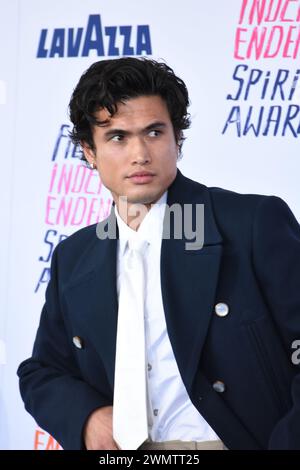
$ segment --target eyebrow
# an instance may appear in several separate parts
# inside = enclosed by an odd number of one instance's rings
[[[110,137],[114,135],[120,135],[129,136],[133,134],[131,133],[133,132],[122,129],[114,128],[105,132],[104,135],[106,137]],[[142,132],[142,133],[151,131],[152,130],[160,128],[166,128],[167,124],[161,121],[157,121],[152,123],[140,131]]]

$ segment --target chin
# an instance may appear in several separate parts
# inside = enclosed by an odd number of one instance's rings
[[[127,197],[128,202],[134,204],[134,203],[138,204],[150,204],[157,201],[162,193],[163,191],[162,192],[156,191],[144,191],[139,194],[129,194]]]

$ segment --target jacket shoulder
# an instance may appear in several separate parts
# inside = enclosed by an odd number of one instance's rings
[[[251,209],[251,207],[255,208],[262,200],[269,196],[263,194],[245,193],[241,193],[226,189],[218,187],[207,187],[210,195],[211,199],[215,206],[222,208],[237,210],[246,208]]]
[[[95,240],[96,236],[96,231],[97,223],[89,226],[82,228],[72,234],[67,238],[61,241],[58,246],[59,247],[59,251],[65,253],[69,252],[69,251],[73,253],[79,251],[81,253],[85,246],[87,246]]]
[[[227,189],[216,187],[208,187],[212,207],[217,225],[224,238],[228,240],[237,238],[242,239],[247,243],[247,240],[250,241],[253,227],[253,223],[257,214],[262,206],[268,205],[266,202],[271,206],[282,200],[276,196],[270,195],[243,193],[235,192]]]

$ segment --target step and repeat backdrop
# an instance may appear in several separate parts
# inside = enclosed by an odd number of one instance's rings
[[[166,61],[186,83],[190,93],[192,126],[187,132],[179,167],[184,174],[209,186],[218,186],[244,193],[276,194],[286,201],[300,221],[299,156],[300,114],[300,0],[195,0],[164,2],[160,0],[113,0],[48,0],[0,0],[0,115],[1,155],[0,312],[0,449],[60,449],[59,444],[33,421],[24,409],[19,393],[16,371],[20,362],[30,356],[48,281],[51,256],[57,243],[78,229],[101,220],[109,214],[112,198],[95,173],[81,164],[78,150],[69,140],[68,102],[79,77],[94,61],[125,56],[145,56]]]

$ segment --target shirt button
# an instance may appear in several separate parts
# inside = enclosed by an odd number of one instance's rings
[[[154,409],[153,413],[155,417],[156,416],[158,415],[158,409]]]
[[[150,364],[148,364],[148,371],[151,371],[152,369],[152,365]]]

